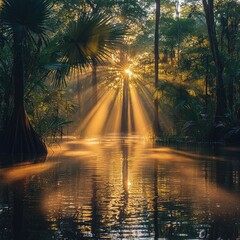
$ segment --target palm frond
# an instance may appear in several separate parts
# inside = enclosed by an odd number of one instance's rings
[[[12,36],[14,32],[20,34],[23,39],[31,42],[36,45],[35,36],[36,36],[45,42],[47,41],[46,32],[47,31],[46,24],[49,18],[51,6],[49,0],[3,0],[0,10],[0,19],[2,23],[5,32],[9,33]]]
[[[121,25],[111,24],[111,18],[107,16],[103,16],[102,14],[82,14],[77,21],[71,23],[62,39],[61,46],[60,48],[63,49],[63,61],[73,66],[79,66],[83,68],[89,65],[93,59],[99,63],[101,63],[109,56],[111,52],[117,45],[122,43],[125,35],[126,29],[125,27]]]

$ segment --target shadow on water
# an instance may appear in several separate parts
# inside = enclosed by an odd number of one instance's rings
[[[217,145],[204,146],[206,147],[198,146],[174,146],[172,150],[179,156],[190,157],[198,162],[203,163],[203,167],[205,168],[205,178],[213,182],[216,182],[217,185],[228,190],[236,190],[240,191],[240,184],[238,184],[240,176],[239,174],[240,162],[240,148],[234,147],[225,146]],[[211,170],[211,172],[208,171]]]
[[[28,239],[27,231],[27,227],[26,216],[24,216],[24,207],[25,189],[28,184],[28,178],[45,170],[50,168],[44,164],[46,159],[46,157],[33,158],[35,159],[29,158],[30,159],[14,158],[1,158],[1,164],[2,168],[0,170],[0,184],[2,192],[0,204],[0,225],[1,223],[0,238],[1,240],[8,239],[19,240],[24,239]],[[39,217],[39,213],[34,212],[33,215],[37,214]]]
[[[15,157],[0,155],[0,166],[1,168],[12,167],[16,166],[20,164],[29,164],[42,163],[46,161],[47,156],[35,157],[30,157],[14,156]]]
[[[169,226],[164,228],[165,233],[161,231],[160,237],[164,235],[168,239],[188,239],[188,236],[192,236],[199,237],[196,239],[239,239],[240,235],[239,206],[240,208],[239,201],[240,185],[239,181],[240,177],[240,149],[236,148],[219,146],[210,146],[203,148],[199,146],[174,145],[171,149],[172,154],[171,158],[176,158],[173,161],[166,156],[169,161],[167,165],[172,164],[172,167],[179,168],[185,168],[185,170],[181,169],[180,173],[177,170],[175,174],[185,178],[184,188],[189,189],[189,185],[193,185],[189,178],[189,173],[195,171],[200,171],[202,172],[201,176],[204,181],[204,185],[209,188],[208,196],[204,196],[204,189],[202,185],[199,176],[194,179],[198,182],[193,184],[198,192],[195,197],[198,198],[199,196],[203,198],[201,204],[205,205],[205,200],[209,201],[208,211],[206,212],[209,216],[202,223],[189,225],[186,219],[180,220],[178,215],[175,221],[174,219],[167,221]],[[156,146],[152,151],[161,154],[165,154],[169,152],[169,149],[165,147]],[[188,162],[194,160],[194,169],[192,170],[189,163],[185,166],[181,166],[183,162]],[[167,208],[172,209],[171,203],[170,201],[166,204],[170,204]],[[180,211],[191,210],[189,206],[188,209],[183,209]],[[156,235],[155,239],[158,239],[159,234]],[[175,162],[179,166],[174,166]],[[173,208],[176,210],[176,204]],[[194,211],[190,214],[194,215]],[[164,219],[160,215],[160,219]],[[155,180],[158,176],[156,174]],[[155,213],[157,213],[156,208]]]
[[[205,239],[236,239],[240,237],[240,182],[240,167],[238,155],[238,149],[224,148],[216,149],[210,148],[178,146],[177,147],[157,146],[138,137],[119,137],[112,136],[103,138],[83,139],[68,141],[61,146],[61,151],[56,150],[54,155],[44,161],[32,164],[20,164],[0,169],[0,239],[32,239],[36,240],[91,239]]]

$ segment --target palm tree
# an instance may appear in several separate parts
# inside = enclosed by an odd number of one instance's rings
[[[8,155],[19,155],[23,157],[28,156],[38,156],[47,154],[47,150],[45,145],[34,130],[25,111],[24,102],[24,75],[25,71],[24,60],[24,53],[29,52],[33,48],[39,48],[43,42],[46,42],[46,22],[48,19],[50,11],[50,4],[48,0],[3,0],[0,11],[0,20],[3,27],[3,31],[7,35],[8,39],[12,44],[12,54],[13,58],[12,69],[12,75],[14,86],[14,103],[11,118],[5,131],[4,148],[4,153]]]
[[[62,59],[65,64],[69,66],[69,71],[73,68],[80,68],[81,70],[88,66],[92,66],[92,77],[93,95],[97,100],[97,66],[104,63],[110,56],[114,49],[116,49],[117,45],[122,44],[126,31],[126,29],[123,25],[110,23],[113,19],[107,16],[103,16],[101,13],[93,12],[89,14],[85,13],[80,16],[77,21],[72,22],[69,26],[62,39],[61,46],[59,46],[59,49],[63,49]]]
[[[156,91],[158,90],[159,78],[158,76],[159,72],[159,27],[160,9],[160,0],[156,0],[156,4],[155,23],[155,36],[154,47],[155,65],[155,89]],[[153,129],[156,136],[159,136],[161,132],[161,129],[159,123],[159,112],[158,114],[159,108],[159,99],[156,97],[154,100],[154,108],[155,106],[154,114]]]

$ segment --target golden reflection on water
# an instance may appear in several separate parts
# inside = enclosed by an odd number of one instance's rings
[[[154,237],[152,223],[156,209],[154,201],[156,197],[158,201],[157,212],[167,214],[167,219],[177,219],[174,221],[192,221],[196,224],[200,222],[211,222],[214,218],[220,216],[226,218],[237,215],[239,221],[239,192],[230,192],[220,186],[213,180],[216,176],[215,170],[211,169],[216,161],[221,161],[225,159],[199,154],[186,152],[165,147],[159,148],[153,148],[147,143],[138,138],[129,139],[125,138],[111,140],[75,141],[68,143],[63,147],[62,158],[65,162],[59,170],[59,174],[69,172],[68,181],[60,180],[56,191],[45,191],[43,205],[44,212],[57,220],[60,211],[63,216],[73,216],[75,211],[81,211],[76,222],[82,222],[81,231],[93,233],[99,237],[106,233],[99,230],[104,227],[108,229],[108,236],[123,237]],[[239,182],[233,182],[239,190]],[[89,225],[85,224],[90,221],[96,222]],[[204,165],[202,160],[198,163],[198,159],[204,159]]]
[[[30,164],[30,163],[26,165],[18,165],[14,167],[4,168],[5,169],[0,169],[0,183],[3,184],[10,183],[24,179],[28,177],[31,177],[37,174],[39,174],[49,170],[50,169],[56,164],[52,163],[44,163]]]
[[[73,239],[73,235],[78,239],[156,239],[160,238],[173,239],[200,239],[204,232],[207,239],[216,239],[222,236],[229,236],[229,239],[233,239],[239,234],[240,220],[239,204],[240,196],[240,185],[239,180],[240,168],[239,159],[229,161],[226,157],[213,155],[196,151],[188,151],[166,147],[157,147],[139,137],[119,137],[112,136],[100,139],[71,140],[64,143],[61,147],[61,152],[57,149],[53,149],[54,155],[36,170],[33,166],[23,167],[22,174],[20,168],[6,170],[5,181],[19,179],[25,174],[28,179],[23,185],[24,205],[25,215],[32,219],[24,231],[31,231],[35,239],[46,239]],[[34,232],[34,227],[38,220],[43,231]],[[0,194],[0,207],[4,202]],[[48,238],[44,235],[48,231]],[[17,191],[12,191],[16,195]]]

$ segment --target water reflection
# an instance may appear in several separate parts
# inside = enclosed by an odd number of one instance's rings
[[[240,211],[239,207],[240,193],[240,161],[238,149],[227,148],[213,149],[180,146],[176,147],[166,147],[154,146],[150,143],[138,137],[110,137],[101,139],[73,140],[65,143],[61,148],[61,154],[54,150],[55,154],[48,158],[46,162],[35,165],[17,166],[0,170],[0,239],[54,239],[218,239],[238,239],[240,232]]]

